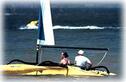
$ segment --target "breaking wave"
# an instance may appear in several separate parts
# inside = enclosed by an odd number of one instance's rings
[[[52,27],[54,28],[52,29],[91,29],[89,30],[98,29],[119,29],[119,27],[105,27],[91,26],[63,26],[57,25]],[[38,29],[38,26],[26,27],[28,26],[22,26],[18,29],[22,30],[29,29]]]

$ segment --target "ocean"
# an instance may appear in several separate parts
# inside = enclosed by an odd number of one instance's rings
[[[65,46],[85,47],[94,48],[108,48],[109,50],[107,55],[104,60],[99,65],[103,65],[109,68],[110,72],[116,73],[119,78],[121,77],[122,73],[121,71],[122,67],[122,61],[121,56],[122,58],[121,47],[121,43],[122,39],[121,37],[122,33],[121,18],[121,7],[73,7],[69,8],[65,7],[53,7],[52,9],[51,7],[52,15],[52,20],[54,29],[54,33],[55,41],[56,45]],[[19,29],[26,26],[30,21],[39,19],[38,18],[39,6],[34,8],[35,7],[23,7],[11,6],[5,5],[4,10],[4,19],[5,17],[4,23],[5,27],[4,28],[4,45],[3,64],[5,64],[14,59],[18,59],[29,62],[35,62],[36,52],[36,43],[38,35],[37,30],[38,29]],[[72,49],[52,49],[48,48],[50,49],[44,49],[44,54],[42,54],[39,60],[41,61],[45,61],[50,60],[50,61],[59,62],[60,60],[60,55],[61,51],[67,51],[69,55],[71,62],[74,62],[74,58],[76,54],[79,49],[74,50]],[[92,61],[94,66],[100,61],[103,56],[105,52],[106,51],[102,51],[84,50],[85,51],[85,55]],[[57,77],[59,78],[63,78],[65,77],[47,76],[40,77],[32,76],[25,76],[27,77],[19,76],[14,76],[14,80],[15,78],[19,78],[21,77],[27,79],[25,78],[39,79],[45,77],[49,80],[50,77],[56,79]],[[71,79],[78,80],[78,79],[70,77],[66,79]],[[13,78],[12,75],[11,77],[7,77],[8,79]],[[82,80],[82,78],[79,79]]]

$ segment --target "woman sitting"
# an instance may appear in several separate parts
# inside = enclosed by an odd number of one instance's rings
[[[67,52],[62,52],[61,55],[61,59],[60,64],[62,65],[66,65],[70,64],[70,60],[68,59],[69,55],[68,56]]]

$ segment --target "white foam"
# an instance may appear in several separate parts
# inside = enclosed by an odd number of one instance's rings
[[[38,29],[38,26],[26,27],[28,26],[22,26],[18,29],[22,30],[31,29]]]
[[[11,13],[6,13],[3,15],[7,16],[14,15]]]
[[[70,26],[54,26],[53,29],[104,29],[104,27],[91,26],[84,26],[80,27]]]
[[[57,25],[52,27],[54,28],[52,29],[91,29],[89,30],[98,29],[119,29],[121,27],[105,27],[91,26],[63,26]],[[22,26],[18,29],[22,30],[31,29],[38,29],[38,26],[29,26],[31,27],[26,26]]]

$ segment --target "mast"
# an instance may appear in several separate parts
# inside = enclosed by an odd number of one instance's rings
[[[37,47],[36,60],[36,64],[40,63],[39,62],[39,52],[41,47],[39,46],[46,45],[55,45],[54,36],[52,25],[51,8],[50,10],[50,0],[40,0],[40,4],[41,8],[40,6],[39,19],[39,25],[38,32]]]

